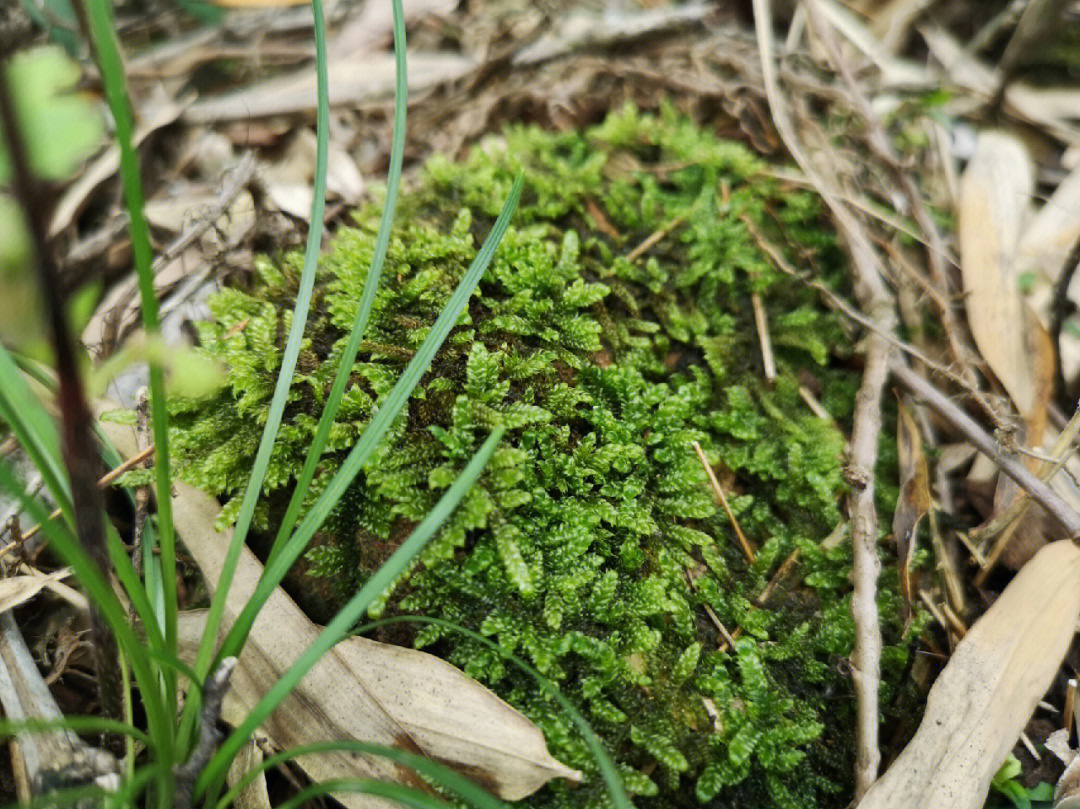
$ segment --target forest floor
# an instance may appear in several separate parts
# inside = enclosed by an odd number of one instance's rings
[[[1080,455],[1073,416],[1080,387],[1080,287],[1072,278],[1080,257],[1080,8],[1076,3],[807,1],[714,3],[418,0],[406,4],[409,56],[406,179],[433,153],[462,158],[472,145],[516,122],[562,131],[595,125],[628,102],[648,111],[669,103],[718,136],[740,141],[770,161],[792,165],[783,178],[820,193],[848,254],[857,305],[830,302],[863,331],[865,414],[856,413],[849,461],[853,542],[878,540],[864,520],[877,519],[915,607],[933,616],[920,637],[922,653],[935,662],[922,673],[925,689],[1013,578],[1043,547],[1078,534]],[[169,2],[131,1],[119,13],[158,264],[155,282],[171,332],[181,336],[215,284],[252,275],[256,255],[302,246],[315,167],[315,94],[311,11],[309,6],[186,10]],[[391,140],[394,66],[389,2],[326,2],[331,106],[327,226],[332,233],[385,177]],[[1080,653],[1071,625],[1032,613],[977,636],[984,655],[974,669],[1019,653],[1009,639],[1025,638],[1026,671],[953,685],[1040,706],[1031,717],[992,716],[975,745],[988,760],[1012,750],[1023,766],[1010,790],[1025,800],[1038,783],[1056,783],[1077,743],[1074,704]],[[105,293],[82,337],[95,361],[111,357],[138,328],[138,296],[113,150],[92,159],[57,198],[50,230],[70,291],[98,282]],[[20,607],[20,622],[64,711],[83,714],[94,702],[81,641],[47,601]],[[877,462],[880,401],[897,391],[913,407],[898,434],[902,502],[895,514],[876,514],[859,478]],[[860,795],[875,777],[876,711],[858,729]],[[855,549],[855,610],[875,601],[868,551]],[[873,616],[862,615],[853,666],[862,673],[874,669]],[[137,373],[115,383],[109,394],[130,404],[142,379]],[[882,738],[882,773],[908,740]],[[929,549],[918,582],[906,573],[918,543]],[[6,760],[0,768],[0,796],[13,795],[15,784]],[[1047,749],[1048,738],[1065,730],[1061,757]],[[876,690],[875,678],[855,676],[855,692]],[[1033,696],[1019,683],[1028,675],[1042,686]],[[83,85],[97,90],[97,76],[87,69]]]

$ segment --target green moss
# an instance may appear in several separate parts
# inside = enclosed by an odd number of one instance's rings
[[[810,384],[841,425],[849,419],[859,376],[844,365],[851,351],[839,323],[806,288],[779,272],[753,236],[761,235],[790,262],[839,284],[842,259],[814,196],[770,178],[767,166],[740,144],[720,141],[667,109],[657,118],[626,109],[585,134],[553,134],[518,127],[457,164],[435,157],[403,200],[365,345],[308,502],[317,495],[423,338],[487,232],[518,170],[527,178],[520,208],[480,288],[386,441],[366,466],[309,553],[310,570],[335,586],[330,601],[349,595],[429,510],[497,422],[508,434],[479,482],[412,570],[373,610],[424,613],[476,629],[555,679],[606,739],[641,806],[674,807],[716,799],[721,806],[835,807],[847,802],[854,696],[841,664],[852,649],[848,542],[821,543],[841,522],[843,436],[835,423],[815,417],[798,395],[800,381]],[[204,349],[229,365],[229,385],[213,400],[178,407],[175,447],[186,478],[226,499],[242,491],[266,415],[298,276],[298,256],[264,263],[250,291],[225,290],[212,303],[215,321],[200,327]],[[338,233],[322,265],[309,332],[265,486],[264,525],[282,508],[311,437],[370,264],[379,208],[360,211],[356,228]],[[531,807],[602,807],[603,793],[587,750],[566,717],[530,681],[486,648],[432,626],[413,638],[492,687],[541,726],[555,755],[590,775],[584,787],[553,785],[530,800]],[[900,711],[900,677],[909,657],[899,638],[894,575],[881,596],[886,625],[885,705]],[[733,511],[760,552],[748,565],[725,515],[714,506],[692,440],[725,470]],[[771,387],[763,382],[750,297],[756,291],[767,305],[779,377]],[[800,562],[763,609],[755,601],[785,559],[798,550]],[[735,648],[724,652],[709,610],[729,629],[742,628]],[[632,249],[661,228],[667,232],[639,259],[627,258]]]

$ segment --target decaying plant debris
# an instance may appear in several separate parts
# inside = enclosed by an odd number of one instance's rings
[[[1020,606],[1011,623],[996,612],[992,629],[974,622],[1019,568],[1018,584],[1037,591],[1035,563],[1080,531],[1080,487],[1068,477],[1080,468],[1072,447],[1079,340],[1071,333],[1070,286],[1078,258],[1080,172],[1068,156],[1079,147],[1076,90],[1035,86],[1032,52],[1067,11],[1061,3],[1030,2],[1017,18],[1000,2],[980,26],[941,4],[852,2],[862,19],[836,0],[805,0],[791,11],[753,2],[754,19],[694,4],[604,14],[586,9],[555,11],[528,4],[452,4],[431,0],[409,7],[413,58],[410,158],[464,158],[475,143],[509,123],[526,122],[557,130],[586,129],[629,100],[645,111],[668,102],[712,135],[739,140],[769,159],[769,181],[816,194],[846,256],[846,279],[819,277],[820,266],[751,219],[745,229],[783,286],[813,299],[856,353],[831,359],[861,391],[853,413],[795,372],[784,317],[759,290],[745,289],[742,349],[760,402],[783,397],[786,406],[814,408],[849,450],[841,467],[847,499],[808,544],[786,543],[746,514],[747,473],[705,443],[731,509],[700,518],[712,538],[749,533],[756,547],[731,545],[724,563],[744,571],[743,606],[727,615],[693,588],[703,573],[689,565],[685,585],[696,623],[679,652],[689,654],[695,632],[713,644],[694,653],[694,676],[705,676],[703,659],[734,670],[769,630],[753,629],[762,610],[783,610],[818,564],[840,604],[854,587],[855,626],[828,678],[845,749],[829,761],[839,793],[814,783],[795,805],[841,806],[869,791],[864,806],[935,805],[921,768],[937,741],[927,726],[876,787],[881,756],[888,765],[915,731],[914,722],[877,724],[900,686],[925,688],[953,651],[957,662],[940,674],[941,693],[987,688],[1033,706],[1057,670],[1075,676],[1078,660],[1067,615],[1042,634]],[[223,269],[249,282],[258,252],[276,253],[296,243],[292,216],[302,209],[309,106],[307,14],[299,10],[230,14],[224,28],[185,31],[165,15],[174,43],[133,54],[128,69],[147,100],[141,130],[149,175],[158,179],[159,288],[176,312]],[[371,0],[358,13],[349,3],[331,4],[338,92],[330,222],[342,224],[384,166],[389,124],[388,16]],[[89,271],[123,275],[130,263],[121,216],[109,210],[114,158],[104,154],[63,197],[51,233],[71,241],[65,278],[74,284]],[[747,786],[725,769],[716,793],[686,779],[672,733],[638,728],[626,772],[643,803],[713,797],[729,806],[765,795],[780,805],[791,786],[782,779]],[[893,388],[910,394],[906,434],[922,471],[915,532],[898,559],[887,539],[896,482]],[[957,805],[977,807],[1028,709],[980,726],[980,755],[947,785]],[[689,770],[738,751],[733,728],[752,707],[742,695],[726,706],[711,696],[676,718],[695,734],[723,739],[724,750],[694,751]],[[186,95],[226,59],[247,56],[235,43],[257,29],[273,76],[241,83],[232,94]],[[118,286],[86,336],[100,357],[112,353],[132,331],[131,295]],[[634,233],[597,198],[584,201],[576,215],[624,258],[650,233]],[[630,263],[669,259],[692,218],[670,218]],[[494,552],[523,595],[533,574],[520,542],[502,540]],[[1040,673],[984,669],[1010,642],[1021,640]],[[409,349],[408,340],[374,340],[364,347],[369,364],[392,370]],[[452,378],[478,387],[481,374],[506,374],[505,358],[493,373],[470,349]],[[939,696],[927,709],[953,733],[965,733],[964,715]],[[682,467],[685,497],[708,500],[705,470]],[[557,720],[537,709],[541,727],[573,757],[574,742]],[[577,351],[602,370],[620,359],[603,343]],[[661,190],[690,166],[647,166]],[[534,799],[576,806],[590,795],[587,787]],[[178,216],[169,196],[199,196],[200,211]],[[1039,580],[1074,587],[1071,560]],[[901,580],[918,615],[905,639]],[[250,323],[234,317],[219,339],[243,338]],[[788,752],[807,742],[795,734],[769,741]],[[473,672],[498,682],[495,663],[484,657]],[[318,368],[307,368],[305,396],[318,396]],[[1031,728],[1029,743],[1041,744],[1054,718]],[[896,669],[898,649],[914,649],[910,670]],[[1065,692],[1056,680],[1046,700],[1062,709]],[[582,372],[567,356],[553,366],[564,376]],[[631,174],[648,162],[640,156],[611,170]],[[363,84],[346,80],[360,62],[370,66]],[[658,685],[641,681],[637,697],[648,703]],[[377,397],[381,376],[371,371],[364,392]],[[317,364],[333,347],[315,344],[310,357]],[[700,357],[672,358],[676,375]],[[908,794],[893,785],[915,783],[928,791]],[[598,725],[618,717],[593,706]],[[1033,215],[1033,198],[1057,190]],[[881,660],[879,625],[886,629],[886,658]],[[956,154],[974,159],[959,175]],[[883,702],[876,669],[887,670]],[[697,464],[687,433],[685,462]],[[772,752],[746,751],[750,763]],[[991,127],[987,108],[1004,116]],[[943,83],[953,98],[934,96]]]

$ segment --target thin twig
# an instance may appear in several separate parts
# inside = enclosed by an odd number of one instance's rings
[[[651,234],[629,253],[626,256],[626,260],[632,262],[638,259],[647,252],[683,222],[684,216],[677,216],[672,221],[658,229]]]
[[[98,488],[105,488],[126,472],[140,465],[152,455],[155,447],[151,445],[129,458],[112,470],[101,477],[97,482]],[[42,524],[38,523],[22,534],[19,542],[24,543],[42,529]],[[0,549],[0,559],[7,555],[18,543],[12,542]],[[61,516],[62,510],[56,509],[49,515],[48,520],[54,520]]]
[[[855,626],[855,644],[851,659],[856,701],[856,730],[855,801],[859,801],[876,779],[881,757],[878,747],[878,695],[882,643],[878,621],[876,583],[880,567],[876,546],[878,521],[874,503],[874,468],[876,464],[881,399],[888,373],[889,343],[882,334],[893,334],[896,318],[893,300],[881,277],[880,263],[871,243],[848,207],[838,198],[836,186],[825,181],[806,154],[792,124],[776,75],[770,0],[752,0],[766,94],[776,128],[792,156],[827,205],[848,247],[855,271],[855,293],[876,328],[867,341],[866,366],[855,409],[850,460],[845,475],[852,487],[850,502],[852,529],[854,590],[851,605]]]
[[[703,450],[697,441],[693,441],[692,445],[699,459],[707,474],[713,492],[722,506],[736,534],[744,554],[748,562],[753,563],[755,558],[756,550],[753,545],[743,532],[732,510],[711,466],[708,462]]]
[[[751,301],[762,357],[766,382],[771,385],[775,382],[776,374],[775,362],[773,356],[766,312],[760,294],[754,291],[751,295]]]

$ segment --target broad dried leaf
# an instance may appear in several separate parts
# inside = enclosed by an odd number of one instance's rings
[[[980,809],[984,804],[991,780],[1056,675],[1072,640],[1080,607],[1080,550],[1068,540],[1047,545],[1022,569],[997,600],[963,638],[929,693],[925,714],[915,736],[887,772],[872,786],[857,809]]]
[[[426,653],[354,637],[340,643],[317,664],[265,724],[264,730],[281,749],[326,739],[363,739],[421,753],[453,767],[505,799],[516,800],[531,794],[554,777],[578,780],[580,774],[550,757],[541,731],[526,717],[445,661]],[[223,718],[232,722],[249,711],[321,631],[279,587],[257,617],[231,682]],[[209,583],[216,583],[232,532],[217,533],[212,526],[221,508],[215,499],[180,481],[174,485],[173,504],[177,531]],[[324,754],[304,758],[299,764],[316,781],[349,776],[365,776],[416,783],[411,773],[384,759],[346,754]],[[254,589],[264,568],[245,546],[227,601],[226,623],[231,625]],[[191,660],[203,633],[204,617],[184,612],[181,623],[182,657]],[[382,805],[363,795],[340,796],[339,800],[350,808]]]
[[[261,772],[258,776],[241,791],[230,805],[234,809],[271,809],[265,772]],[[249,741],[241,749],[230,765],[227,776],[227,783],[231,787],[248,773],[260,767],[264,759],[263,753],[256,743]]]
[[[901,592],[904,601],[905,627],[911,622],[912,587],[910,566],[916,543],[916,533],[919,522],[932,506],[927,462],[923,451],[920,431],[911,411],[909,397],[902,397],[898,406],[897,445],[900,482],[900,492],[893,520],[893,532],[897,545],[898,563]]]
[[[72,574],[70,568],[65,568],[46,575],[21,575],[0,579],[0,613],[14,608],[28,601],[49,585]]]
[[[1038,391],[1025,341],[1025,308],[1015,267],[1017,245],[1027,214],[1034,183],[1033,166],[1025,148],[1019,140],[1003,132],[991,131],[980,134],[975,153],[962,177],[958,229],[967,318],[975,341],[983,357],[1012,399],[1019,412],[1026,418],[1038,407]]]

